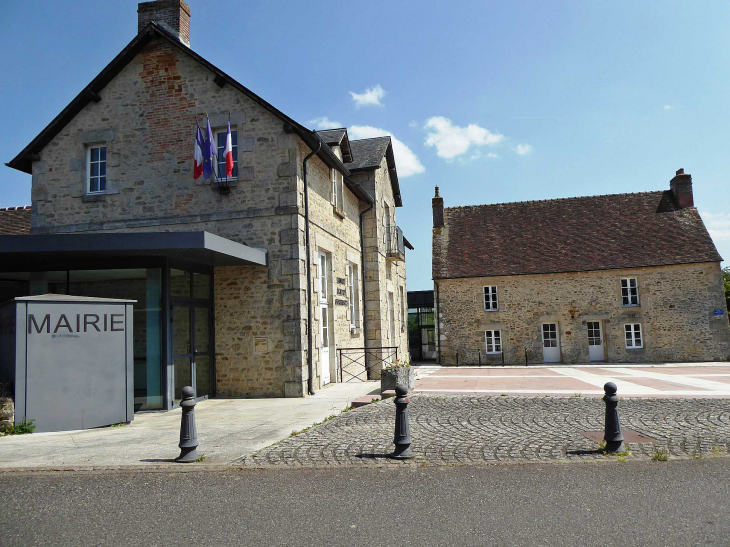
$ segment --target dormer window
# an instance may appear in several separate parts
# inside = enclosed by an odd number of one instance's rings
[[[107,148],[103,145],[90,145],[87,149],[87,194],[102,194],[106,192],[106,162]]]

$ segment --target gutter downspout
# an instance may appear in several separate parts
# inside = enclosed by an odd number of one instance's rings
[[[314,150],[304,158],[302,166],[303,170],[304,195],[305,205],[305,222],[306,228],[305,232],[306,250],[307,297],[307,335],[308,351],[307,356],[308,378],[308,393],[310,396],[315,394],[313,388],[313,334],[312,330],[313,318],[313,314],[311,297],[312,293],[311,259],[310,242],[310,228],[309,205],[307,174],[307,163],[309,159],[320,151],[322,144],[320,139],[316,150]]]
[[[438,356],[438,365],[442,364],[441,348],[440,339],[440,324],[439,320],[440,312],[440,301],[439,286],[438,282],[434,280],[435,289],[436,295],[436,307],[434,320],[436,329],[436,341]]]
[[[371,203],[369,207],[360,213],[360,232],[361,254],[361,283],[362,299],[363,343],[363,347],[367,349],[367,316],[366,303],[365,280],[365,259],[364,236],[364,215],[374,207],[374,203]],[[367,363],[367,357],[364,362]]]

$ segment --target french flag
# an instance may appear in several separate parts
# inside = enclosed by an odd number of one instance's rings
[[[234,164],[233,157],[232,144],[232,140],[230,124],[230,120],[228,121],[226,141],[224,152],[225,161],[226,165],[226,177],[232,177],[233,170]]]
[[[204,140],[201,128],[200,129],[199,124],[197,127],[195,143],[194,156],[194,179],[199,178],[203,173],[203,158],[202,151],[204,144]]]

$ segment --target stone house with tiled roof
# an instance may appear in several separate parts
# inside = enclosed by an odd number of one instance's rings
[[[441,364],[506,364],[608,362],[724,361],[730,359],[730,333],[724,301],[719,255],[693,203],[692,178],[681,169],[671,181],[669,190],[650,192],[446,208],[437,188],[433,203],[433,274],[437,312],[438,346]]]
[[[365,371],[362,353],[340,362],[342,348],[367,348],[407,360],[405,248],[410,246],[396,225],[396,208],[402,206],[391,137],[351,142],[344,128],[316,132],[298,123],[190,48],[190,9],[183,0],[161,0],[138,4],[138,34],[29,145],[7,164],[32,176],[30,235],[0,236],[0,299],[44,292],[135,299],[135,402],[138,409],[172,408],[179,403],[182,386],[193,385],[197,397],[305,396],[330,383],[377,374],[377,370]],[[233,175],[226,176],[222,158],[211,179],[193,178],[193,145],[197,121],[203,128],[208,114],[218,149],[222,151],[230,118],[234,164]]]

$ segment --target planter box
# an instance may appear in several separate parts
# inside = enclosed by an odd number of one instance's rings
[[[415,371],[413,367],[405,367],[407,368],[395,369],[390,369],[384,368],[381,372],[381,392],[389,390],[394,390],[396,386],[400,384],[406,386],[409,391],[412,391],[415,387]]]

